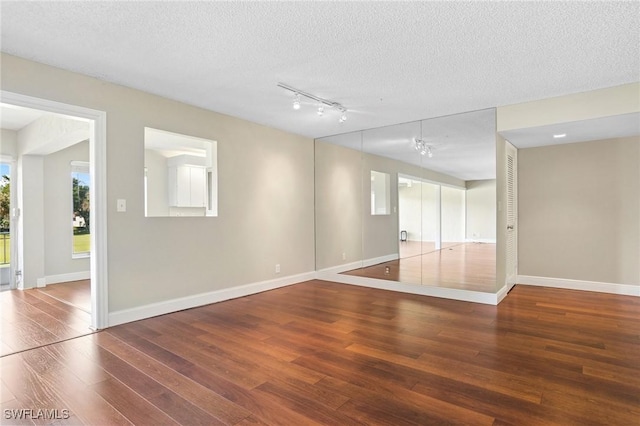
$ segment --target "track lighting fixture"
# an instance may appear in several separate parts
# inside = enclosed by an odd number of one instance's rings
[[[317,111],[318,116],[324,115],[325,107],[338,111],[340,115],[338,121],[342,123],[347,120],[347,109],[342,105],[340,103],[325,99],[320,97],[297,89],[282,83],[277,83],[278,86],[294,93],[293,108],[297,110],[301,108],[300,100],[302,96],[315,101],[319,104]]]
[[[414,138],[415,144],[415,149],[422,155],[426,155],[430,158],[434,157],[433,156],[433,153],[431,145],[427,145],[426,141],[422,139],[416,138]]]

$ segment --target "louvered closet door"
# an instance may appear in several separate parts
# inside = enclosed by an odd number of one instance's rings
[[[508,289],[515,284],[517,273],[517,179],[517,149],[510,143],[506,141],[506,171],[507,195],[506,204],[507,224],[506,247],[506,272]]]

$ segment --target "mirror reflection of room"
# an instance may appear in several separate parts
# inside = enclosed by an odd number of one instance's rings
[[[325,169],[326,144],[341,145],[341,150],[354,149],[356,140],[362,138],[360,157],[354,155],[351,167],[360,169],[362,177],[362,195],[352,194],[355,200],[362,198],[362,217],[360,223],[343,229],[353,239],[361,239],[362,251],[360,259],[335,260],[331,267],[345,275],[417,285],[432,286],[491,293],[496,291],[496,155],[495,110],[491,109],[366,130],[360,135],[333,136],[316,140],[316,160],[323,173],[339,171]],[[381,215],[385,208],[379,201],[386,176],[390,182],[388,216]],[[321,244],[316,252],[326,264],[327,250],[341,249],[335,244]],[[321,199],[323,203],[331,203],[331,199]],[[320,217],[320,226],[327,221]]]
[[[145,199],[145,217],[213,216],[217,216],[217,145],[215,141],[165,131],[146,127],[145,132],[145,158],[144,177]]]

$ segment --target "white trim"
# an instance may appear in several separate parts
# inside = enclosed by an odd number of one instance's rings
[[[315,271],[294,275],[271,280],[253,283],[175,299],[150,304],[142,306],[109,313],[109,326],[113,326],[178,311],[246,296],[314,279],[316,275]]]
[[[342,272],[348,271],[381,263],[392,260],[398,259],[398,255],[394,254],[381,257],[325,268],[316,272],[317,279],[367,287],[413,294],[480,303],[485,304],[496,305],[506,296],[507,292],[504,287],[496,293],[478,292],[474,291],[431,286],[408,283],[348,275],[343,275]]]
[[[522,275],[517,275],[517,284],[537,286],[589,291],[634,296],[640,296],[640,285],[598,282],[577,280],[557,278],[542,277]]]
[[[496,295],[497,303],[498,304],[505,298],[513,286],[513,284],[510,288],[506,285],[505,285],[497,291]]]
[[[365,260],[362,263],[363,267],[367,267],[391,261],[398,260],[399,258],[399,253],[394,253],[396,254],[392,254]]]
[[[63,274],[46,276],[42,278],[37,278],[37,287],[45,287],[46,285],[72,281],[87,280],[91,278],[91,271],[81,271],[79,272],[69,273]]]
[[[495,244],[498,242],[497,241],[494,237],[494,239],[470,238],[472,239],[467,238],[465,241],[465,242],[470,243],[478,243]]]
[[[363,267],[363,261],[356,261],[358,262],[353,262],[326,268],[316,271],[317,278],[324,279],[323,277],[327,275],[340,274],[340,273],[356,269]]]
[[[106,112],[83,107],[29,96],[11,92],[0,90],[0,102],[88,120],[90,127],[90,171],[92,187],[91,196],[91,253],[91,307],[92,319],[91,328],[96,329],[106,328],[108,321],[108,273],[107,238],[107,197],[106,184],[107,180],[106,147],[107,142],[106,127]]]
[[[392,291],[420,295],[486,304],[495,305],[499,304],[498,294],[440,287],[407,283],[348,275],[322,272],[318,274],[318,279],[347,284]]]

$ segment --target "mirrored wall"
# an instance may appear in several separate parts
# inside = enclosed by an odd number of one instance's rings
[[[491,293],[496,293],[496,113],[494,108],[320,138],[315,141],[316,223],[316,270],[414,285],[442,287]]]

